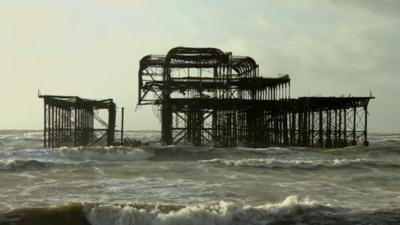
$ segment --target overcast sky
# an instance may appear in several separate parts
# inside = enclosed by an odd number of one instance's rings
[[[199,1],[181,0],[161,0],[157,1],[125,0],[0,0],[0,129],[41,129],[43,125],[43,101],[37,98],[38,88],[44,94],[78,95],[89,98],[114,98],[117,104],[126,108],[126,129],[159,129],[159,122],[153,113],[151,106],[135,109],[137,102],[137,77],[139,61],[146,54],[163,54],[175,46],[215,47],[241,55],[252,56],[260,66],[260,72],[265,75],[290,74],[292,81],[292,96],[369,96],[371,91],[377,98],[370,103],[370,130],[380,132],[400,132],[400,44],[400,0],[294,0],[290,1],[270,0],[203,0]]]

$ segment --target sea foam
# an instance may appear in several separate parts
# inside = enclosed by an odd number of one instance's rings
[[[312,159],[288,159],[266,158],[261,158],[239,159],[234,160],[230,159],[225,159],[215,158],[217,159],[205,160],[201,160],[198,162],[205,163],[217,163],[222,164],[227,166],[244,167],[260,167],[273,169],[276,168],[293,168],[302,169],[325,168],[338,168],[356,166],[394,166],[396,167],[400,165],[394,164],[385,163],[368,159],[361,158],[355,159],[329,159],[324,160]]]
[[[93,225],[126,225],[130,224],[155,225],[230,225],[235,224],[239,225],[256,224],[269,224],[273,222],[289,220],[295,219],[296,216],[302,214],[306,211],[315,208],[324,207],[318,202],[308,198],[302,199],[296,196],[289,196],[281,202],[272,204],[268,203],[257,206],[249,206],[236,203],[222,201],[214,204],[205,204],[191,205],[179,207],[174,206],[169,210],[162,206],[155,205],[153,208],[149,207],[106,205],[99,205],[92,207],[86,207],[86,216],[89,222]]]

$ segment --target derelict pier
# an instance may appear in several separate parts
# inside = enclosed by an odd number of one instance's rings
[[[375,97],[310,97],[290,98],[290,79],[288,75],[281,76],[277,78],[268,78],[260,76],[258,64],[251,57],[243,56],[235,56],[230,52],[224,52],[215,48],[192,48],[178,47],[172,49],[165,55],[148,55],[140,59],[138,105],[154,105],[159,107],[161,120],[162,144],[167,145],[184,143],[199,146],[238,146],[263,147],[284,145],[314,147],[342,147],[361,143],[368,146],[368,102]]]

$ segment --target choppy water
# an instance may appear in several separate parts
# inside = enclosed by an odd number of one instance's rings
[[[223,224],[400,224],[400,134],[372,134],[370,138],[371,147],[351,147],[339,149],[311,149],[295,147],[284,148],[276,147],[257,149],[240,147],[234,148],[204,148],[184,146],[152,146],[141,148],[113,147],[43,149],[41,131],[0,131],[0,224],[108,224],[196,224],[200,225]],[[130,132],[130,136],[146,141],[159,140],[159,132]]]

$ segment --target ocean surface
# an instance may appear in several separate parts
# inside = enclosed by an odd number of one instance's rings
[[[274,147],[253,149],[244,147],[224,148],[180,146],[160,146],[156,144],[140,148],[122,147],[64,147],[51,149],[42,147],[42,131],[0,131],[0,225],[23,224],[67,224],[120,225],[136,224],[201,225],[328,224],[400,224],[400,134],[370,134],[370,147],[355,146],[337,149],[314,149],[295,147]],[[127,134],[144,142],[154,142],[160,139],[159,131],[135,131]]]

